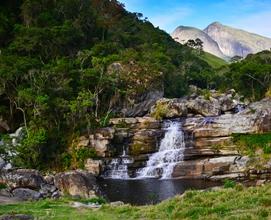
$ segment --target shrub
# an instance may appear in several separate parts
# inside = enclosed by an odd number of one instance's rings
[[[37,129],[31,129],[28,131],[28,135],[26,135],[22,141],[16,148],[16,155],[13,160],[14,165],[20,167],[31,168],[40,169],[43,167],[46,156],[48,153],[46,150],[47,140],[48,142],[47,130],[43,128],[39,128]]]
[[[226,179],[224,182],[224,188],[234,188],[236,186],[236,182],[232,180]]]
[[[72,153],[72,155],[74,163],[73,165],[78,168],[84,169],[84,166],[87,159],[92,158],[96,158],[97,156],[95,149],[86,147],[83,148],[75,149],[74,149]]]
[[[0,191],[2,189],[6,189],[7,187],[8,186],[2,183],[0,183]]]
[[[156,111],[152,112],[151,116],[158,120],[160,120],[164,118],[165,118],[169,111],[169,107],[167,103],[162,103],[160,102],[156,104],[155,110]]]

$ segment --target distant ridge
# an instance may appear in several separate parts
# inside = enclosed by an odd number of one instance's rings
[[[204,46],[203,50],[226,60],[234,56],[246,57],[248,54],[255,53],[265,50],[269,50],[271,47],[271,39],[263,36],[252,33],[239,29],[224,25],[218,22],[214,22],[209,25],[203,30],[191,27],[181,26],[177,27],[171,35],[177,42],[183,43],[190,39],[194,39],[199,38],[204,42]]]

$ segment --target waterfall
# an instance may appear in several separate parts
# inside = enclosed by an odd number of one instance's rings
[[[173,170],[177,162],[182,161],[183,159],[183,155],[185,147],[184,134],[181,128],[181,123],[179,122],[170,121],[169,124],[166,124],[166,132],[164,137],[161,142],[159,147],[159,151],[150,156],[150,157],[145,168],[138,170],[137,174],[137,178],[149,178],[160,177],[163,179],[171,178]]]
[[[116,158],[112,159],[108,166],[108,170],[104,173],[103,177],[113,179],[128,179],[130,178],[128,174],[128,165],[134,162],[133,161],[133,160],[128,157],[126,151],[124,147],[123,146],[123,151],[122,155],[118,158]]]

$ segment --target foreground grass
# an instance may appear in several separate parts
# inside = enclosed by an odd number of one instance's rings
[[[198,191],[189,191],[183,196],[179,196],[156,205],[138,207],[127,205],[119,207],[110,207],[109,205],[105,205],[99,210],[80,209],[70,208],[70,201],[65,199],[61,200],[47,200],[30,203],[25,203],[10,205],[0,205],[0,215],[13,213],[30,214],[34,216],[38,219],[79,219],[104,220],[125,219],[209,219],[207,220],[216,219],[271,219],[271,184],[265,186],[259,187],[244,188],[238,185],[236,187],[228,189],[223,189],[216,191],[210,191],[206,192]]]

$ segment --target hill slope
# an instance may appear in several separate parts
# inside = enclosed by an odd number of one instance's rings
[[[105,126],[111,114],[119,115],[122,109],[132,108],[137,104],[152,96],[180,97],[187,93],[190,82],[198,75],[193,73],[205,72],[212,73],[212,67],[195,54],[192,49],[176,42],[165,32],[156,28],[140,14],[126,11],[123,4],[116,0],[60,0],[56,1],[48,0],[23,1],[19,0],[2,0],[0,6],[1,21],[0,26],[0,132],[5,133],[13,131],[20,126],[24,126],[26,135],[20,146],[16,150],[16,165],[22,167],[44,169],[51,167],[70,168],[78,168],[85,157],[95,157],[95,153],[89,149],[72,149],[72,142],[79,133],[87,133],[101,126]]]

